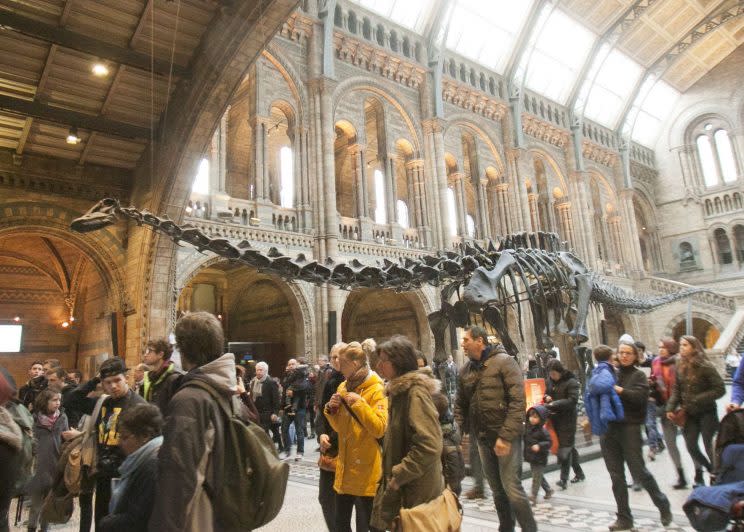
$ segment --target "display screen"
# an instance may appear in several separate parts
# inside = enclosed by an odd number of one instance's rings
[[[21,349],[22,325],[6,325],[0,324],[0,352],[20,352]]]

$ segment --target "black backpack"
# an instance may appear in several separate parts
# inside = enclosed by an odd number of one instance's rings
[[[224,431],[225,451],[222,456],[214,456],[215,465],[221,473],[222,485],[211,487],[207,490],[214,507],[214,513],[222,525],[229,530],[251,530],[262,526],[271,521],[279,512],[283,504],[289,473],[289,465],[280,460],[272,441],[261,427],[236,415],[232,403],[209,384],[201,380],[191,380],[186,385],[197,387],[206,391],[217,403],[225,418]]]

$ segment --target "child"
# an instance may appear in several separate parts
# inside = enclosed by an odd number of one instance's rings
[[[43,501],[52,487],[59,457],[63,432],[69,430],[67,416],[60,410],[61,394],[50,389],[44,389],[36,398],[34,406],[34,437],[36,444],[36,471],[29,485],[29,492],[32,496],[32,500],[28,523],[28,531],[34,531],[39,521]],[[48,529],[48,524],[42,521],[40,525],[43,532]]]
[[[531,495],[529,497],[531,504],[535,505],[541,485],[545,491],[545,499],[551,499],[553,491],[543,476],[552,442],[551,436],[543,426],[547,418],[547,409],[540,404],[529,409],[527,413],[529,423],[526,428],[524,436],[524,459],[531,465],[532,479]]]
[[[599,436],[603,435],[608,429],[608,423],[612,421],[621,421],[624,417],[624,408],[614,388],[617,380],[615,370],[610,361],[613,355],[613,350],[605,345],[599,345],[593,351],[593,355],[597,363],[587,384],[585,394],[585,405],[587,416],[591,425],[592,433]]]
[[[443,446],[441,458],[444,477],[447,486],[459,497],[461,490],[461,482],[464,477],[464,460],[461,448],[461,437],[453,421],[453,418],[449,411],[449,402],[447,396],[441,393],[436,393],[431,396],[437,409],[443,437]]]

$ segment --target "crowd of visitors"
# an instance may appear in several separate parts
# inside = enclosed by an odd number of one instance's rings
[[[646,353],[645,346],[624,334],[616,349],[603,345],[593,348],[595,364],[582,395],[581,379],[560,360],[549,356],[542,375],[535,366],[526,377],[517,362],[479,326],[467,327],[461,339],[466,362],[459,368],[451,358],[431,364],[407,337],[393,336],[377,345],[374,339],[336,344],[312,366],[302,356],[288,360],[282,379],[270,375],[267,362],[257,362],[250,373],[225,351],[222,325],[213,315],[199,311],[180,318],[174,331],[183,367],[171,362],[173,347],[166,339],[148,342],[140,365],[129,370],[121,358],[105,359],[94,377],[83,382],[79,370],[66,371],[55,358],[31,364],[27,382],[18,389],[8,371],[0,367],[0,529],[7,530],[10,499],[22,493],[30,502],[27,530],[49,529],[49,501],[59,497],[60,486],[69,488],[63,500],[79,499],[80,530],[127,531],[229,530],[225,509],[232,501],[220,491],[236,476],[225,468],[234,449],[234,420],[224,415],[227,404],[233,407],[232,415],[257,428],[271,455],[302,461],[306,439],[316,439],[320,453],[318,498],[327,529],[332,532],[391,530],[406,511],[456,497],[484,497],[484,479],[492,492],[501,530],[537,531],[533,509],[542,488],[546,500],[555,493],[543,475],[553,451],[560,469],[558,488],[586,480],[575,442],[582,403],[592,431],[598,437],[617,507],[617,518],[608,530],[627,530],[633,526],[625,468],[629,468],[634,488],[647,490],[664,526],[672,523],[671,503],[644,463],[644,428],[649,460],[667,449],[676,471],[675,490],[688,487],[677,440],[679,428],[695,465],[694,486],[705,486],[704,469],[713,483],[715,472],[713,443],[719,424],[716,401],[725,394],[724,382],[695,336],[659,339],[657,357]],[[744,400],[744,363],[738,362],[727,411],[740,409]],[[524,378],[545,378],[545,395],[527,408]],[[466,471],[462,445],[464,436],[469,437],[473,489],[462,494],[462,481]],[[72,489],[67,482],[73,456],[79,457],[80,482]],[[532,480],[529,496],[521,482],[522,463],[529,464]]]

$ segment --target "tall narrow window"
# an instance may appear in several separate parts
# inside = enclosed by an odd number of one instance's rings
[[[717,174],[715,166],[715,162],[711,145],[710,138],[705,135],[701,135],[696,138],[697,149],[704,180],[705,186],[709,187],[717,184]]]
[[[203,158],[200,162],[196,176],[192,188],[192,192],[200,194],[209,194],[209,161],[207,158]]]
[[[736,180],[737,176],[736,166],[730,140],[726,130],[720,129],[714,133],[714,140],[722,174],[723,182],[726,183],[734,182]]]
[[[449,231],[451,236],[457,236],[457,214],[456,207],[454,190],[450,187],[448,187],[447,192],[447,207],[448,213]]]
[[[380,224],[386,223],[385,193],[384,180],[383,173],[378,169],[374,171],[375,199],[375,223]]]
[[[290,147],[285,146],[280,149],[280,174],[281,178],[280,203],[283,208],[290,208],[294,207],[294,173],[292,151]]]
[[[724,229],[720,228],[714,231],[714,236],[716,243],[718,253],[719,263],[723,265],[730,264],[733,262],[732,252],[729,238]]]
[[[402,200],[397,200],[396,206],[397,210],[397,220],[400,226],[404,228],[409,228],[409,218],[408,207],[406,203]]]
[[[473,217],[469,214],[467,215],[466,216],[466,228],[467,236],[471,238],[475,238],[475,223]]]

